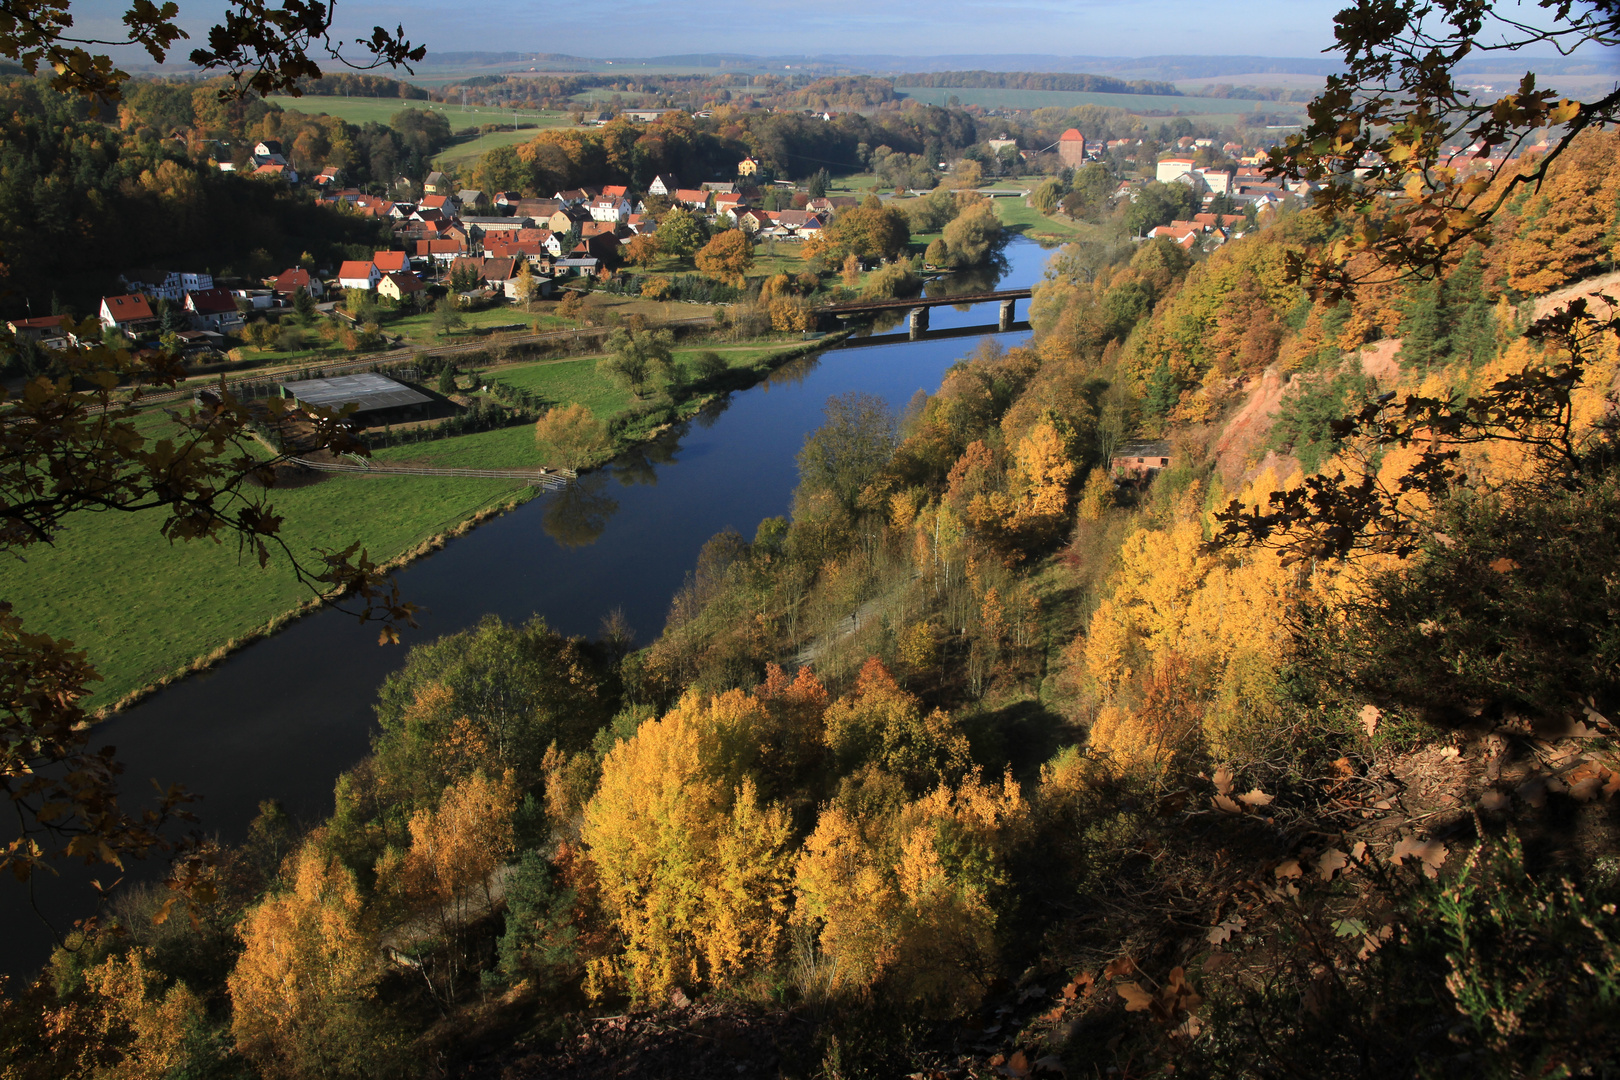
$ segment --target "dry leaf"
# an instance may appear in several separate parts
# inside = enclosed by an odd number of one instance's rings
[[[1384,943],[1390,940],[1393,936],[1394,931],[1392,925],[1385,925],[1375,933],[1370,933],[1365,936],[1362,947],[1358,952],[1358,958],[1364,960],[1370,956]]]
[[[1506,573],[1520,568],[1519,564],[1513,560],[1505,557],[1501,557],[1488,564],[1490,569],[1498,573]]]
[[[1239,797],[1241,802],[1252,807],[1262,807],[1270,805],[1274,800],[1274,796],[1265,793],[1256,788]]]
[[[1039,1019],[1047,1022],[1054,1023],[1061,1021],[1065,1012],[1065,1005],[1059,1004],[1046,1013],[1040,1015]]]
[[[1217,769],[1212,779],[1215,786],[1220,794],[1225,795],[1229,794],[1232,788],[1233,774],[1229,768],[1223,766]]]
[[[1367,847],[1366,842],[1358,841],[1352,848],[1350,854],[1350,859],[1356,863],[1360,863],[1364,857]]]
[[[1154,1002],[1154,997],[1135,982],[1123,982],[1117,984],[1115,988],[1121,997],[1126,1001],[1126,1012],[1140,1012],[1150,1010]]]
[[[1246,927],[1246,920],[1239,916],[1234,916],[1211,928],[1206,935],[1206,939],[1210,944],[1219,945],[1230,941],[1232,937]]]
[[[1570,785],[1569,792],[1570,796],[1580,802],[1590,802],[1597,798],[1603,787],[1602,779],[1598,776],[1594,775],[1582,779]]]
[[[1212,805],[1223,812],[1230,814],[1242,814],[1242,808],[1225,794],[1218,794],[1212,801]]]
[[[1017,1051],[1007,1060],[1005,1065],[997,1068],[998,1073],[1015,1078],[1021,1078],[1029,1076],[1031,1071],[1026,1055],[1021,1051]]]
[[[1278,865],[1274,870],[1274,876],[1280,880],[1302,877],[1302,870],[1297,859],[1288,859]]]
[[[1455,545],[1455,541],[1449,535],[1439,532],[1435,532],[1431,534],[1435,542],[1446,548],[1450,548]]]
[[[671,992],[669,1000],[672,1007],[679,1009],[687,1008],[692,1002],[681,988],[676,988]]]
[[[1408,858],[1415,857],[1422,861],[1424,875],[1433,878],[1438,876],[1438,869],[1445,861],[1449,853],[1443,844],[1434,840],[1421,841],[1415,838],[1406,838],[1397,843],[1392,854],[1392,862],[1399,863]]]
[[[1620,773],[1608,770],[1604,770],[1606,778],[1603,790],[1606,798],[1611,797],[1620,792]]]
[[[1104,970],[1105,977],[1112,979],[1122,978],[1136,973],[1137,969],[1133,959],[1128,956],[1121,956],[1110,963]]]
[[[1454,746],[1445,746],[1439,752],[1439,756],[1443,759],[1457,759],[1460,755],[1460,750]]]
[[[1373,736],[1383,713],[1376,706],[1369,704],[1362,707],[1359,714],[1359,718],[1366,733],[1369,738]]]
[[[1316,870],[1319,877],[1323,882],[1331,881],[1336,872],[1345,868],[1350,862],[1349,858],[1344,852],[1337,849],[1329,848],[1321,854],[1316,863]]]
[[[1079,996],[1089,996],[1094,988],[1095,978],[1089,973],[1082,973],[1064,987],[1062,991],[1063,998],[1067,1001],[1073,1001]]]
[[[1020,993],[1017,1000],[1021,1003],[1037,998],[1044,997],[1046,992],[1043,987],[1037,985],[1033,985],[1023,989]]]
[[[1033,1070],[1037,1072],[1053,1073],[1066,1076],[1066,1071],[1061,1058],[1055,1055],[1046,1055],[1033,1062]]]
[[[1491,811],[1499,811],[1508,808],[1511,803],[1511,797],[1505,793],[1493,789],[1485,791],[1481,796],[1478,805],[1482,810]]]

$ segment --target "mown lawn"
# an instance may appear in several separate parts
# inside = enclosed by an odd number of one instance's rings
[[[280,559],[262,571],[249,555],[239,555],[234,542],[170,544],[159,535],[160,514],[85,513],[69,517],[57,547],[29,549],[26,562],[10,561],[0,566],[0,595],[12,601],[29,629],[68,638],[87,651],[104,678],[88,705],[102,707],[293,608],[308,596]],[[307,558],[315,547],[336,548],[360,539],[377,561],[395,557],[517,489],[509,481],[333,476],[307,486],[271,491],[273,505],[284,518],[283,534],[294,551]],[[162,434],[160,419],[140,423],[153,436]]]
[[[1065,218],[1046,216],[1027,204],[1025,199],[1011,198],[999,198],[992,201],[1004,226],[1011,231],[1016,231],[1034,239],[1046,238],[1067,241],[1079,238],[1086,230],[1083,224],[1073,222]]]

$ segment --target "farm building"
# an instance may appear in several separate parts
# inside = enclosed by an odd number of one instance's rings
[[[1138,478],[1150,475],[1170,465],[1172,457],[1170,444],[1164,441],[1130,443],[1120,447],[1111,460],[1112,470],[1115,474]]]
[[[337,411],[350,404],[356,405],[354,419],[366,424],[389,419],[426,415],[432,400],[429,396],[380,374],[366,373],[332,378],[293,381],[280,384],[283,398],[292,398],[303,406]]]

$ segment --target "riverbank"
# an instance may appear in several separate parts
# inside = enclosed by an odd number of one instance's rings
[[[89,654],[104,679],[86,704],[102,719],[128,707],[166,686],[210,669],[251,642],[275,633],[323,605],[279,562],[261,570],[250,554],[229,545],[171,545],[162,539],[151,516],[85,513],[66,523],[62,544],[0,568],[0,595],[10,596],[29,629],[69,639]],[[317,549],[341,548],[360,538],[371,556],[392,570],[402,567],[531,499],[539,489],[514,489],[513,481],[424,477],[326,476],[296,481],[272,493],[289,548],[308,561]],[[837,344],[843,334],[808,342],[758,341],[714,350],[733,359],[733,368],[713,390],[681,401],[659,423],[624,426],[613,454],[654,437],[663,426],[689,417],[715,396],[754,385],[786,362]],[[560,405],[581,397],[606,420],[629,406],[629,394],[600,386],[593,355],[473,368],[477,373],[512,379],[530,373],[529,388]],[[377,460],[428,460],[449,465],[484,464],[490,467],[538,464],[528,424],[384,449]]]

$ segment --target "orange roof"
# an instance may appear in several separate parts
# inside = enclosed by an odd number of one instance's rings
[[[1084,141],[1085,136],[1076,129],[1072,128],[1065,131],[1060,137],[1060,141]]]
[[[373,269],[373,263],[366,261],[345,261],[341,265],[338,275],[339,279],[357,279],[370,277]]]
[[[372,262],[380,272],[386,274],[405,270],[409,267],[406,253],[402,251],[378,251],[374,253]]]

